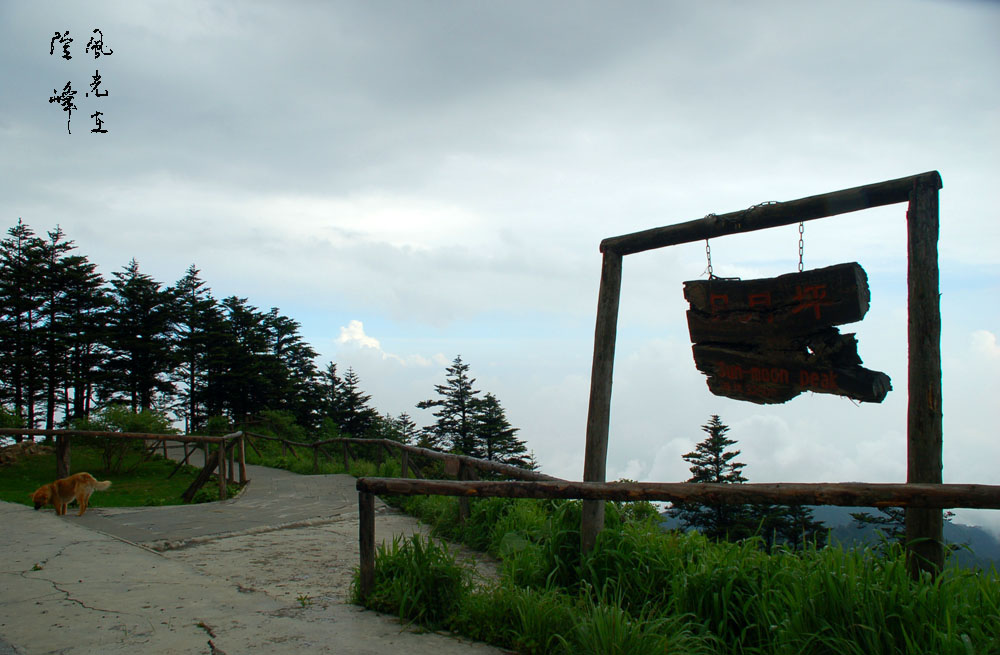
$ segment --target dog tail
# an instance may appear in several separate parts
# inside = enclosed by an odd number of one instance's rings
[[[103,491],[108,489],[112,483],[110,480],[102,481],[95,481],[94,486],[95,490]]]

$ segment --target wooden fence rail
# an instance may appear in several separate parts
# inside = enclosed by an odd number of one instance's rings
[[[375,538],[374,531],[374,495],[379,494],[406,495],[441,495],[467,497],[553,498],[594,500],[695,502],[705,504],[760,504],[895,507],[1000,509],[1000,485],[954,484],[785,483],[775,484],[750,483],[736,484],[686,483],[612,483],[553,481],[522,481],[510,482],[476,481],[420,480],[392,478],[358,478],[356,485],[359,496],[360,596],[364,600],[374,589]]]
[[[247,432],[248,437],[279,442],[294,453],[294,448],[313,449],[314,471],[318,471],[318,457],[321,452],[331,461],[335,457],[325,450],[325,446],[341,445],[345,469],[349,468],[350,446],[373,446],[385,451],[396,450],[401,458],[405,475],[409,469],[415,469],[415,473],[421,478],[420,470],[413,463],[413,457],[421,457],[432,460],[444,462],[446,473],[456,476],[461,475],[462,468],[475,471],[485,471],[521,480],[536,481],[561,481],[561,479],[538,472],[499,462],[432,450],[386,439],[338,438],[310,443],[299,442]]]
[[[199,474],[182,496],[186,502],[190,502],[196,493],[207,481],[213,472],[217,470],[219,483],[219,497],[224,500],[227,496],[226,481],[235,482],[235,472],[238,466],[240,484],[248,482],[245,458],[245,436],[243,431],[221,436],[186,435],[65,429],[0,428],[0,436],[35,436],[58,437],[69,439],[76,437],[96,437],[154,442],[151,451],[160,445],[166,450],[166,442],[179,442],[185,445],[185,455],[183,460],[178,463],[178,468],[188,461],[187,443],[203,444],[207,449],[214,443],[217,447],[211,456],[206,453],[204,466]]]

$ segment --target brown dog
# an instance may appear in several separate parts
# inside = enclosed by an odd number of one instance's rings
[[[32,495],[35,511],[47,504],[52,504],[55,508],[57,515],[65,515],[68,503],[75,498],[80,508],[77,516],[82,516],[86,511],[91,494],[96,490],[107,490],[111,485],[111,481],[98,481],[89,473],[81,472],[40,487]]]

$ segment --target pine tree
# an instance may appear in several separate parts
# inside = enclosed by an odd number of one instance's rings
[[[750,508],[750,522],[767,547],[780,544],[793,549],[801,549],[806,543],[821,546],[825,544],[828,531],[824,524],[814,519],[813,510],[809,507],[799,505],[789,506],[765,504],[757,504]]]
[[[68,269],[66,259],[74,246],[72,242],[64,240],[65,235],[59,226],[48,233],[49,240],[43,244],[42,292],[44,303],[40,311],[43,317],[40,333],[40,347],[39,352],[44,367],[45,389],[44,401],[45,413],[45,429],[54,429],[57,404],[57,391],[62,388],[68,376],[68,368],[65,353],[68,345],[66,339],[68,312],[66,293]],[[60,454],[59,461],[67,461],[66,469],[68,472],[68,448],[60,439]]]
[[[360,388],[360,379],[350,366],[341,380],[338,391],[339,397],[339,403],[342,410],[341,419],[338,426],[343,433],[356,438],[365,437],[369,429],[373,427],[378,417],[378,413],[368,405],[371,396],[362,392]]]
[[[36,235],[20,218],[17,225],[8,230],[8,238],[0,242],[0,297],[3,309],[0,319],[0,342],[3,354],[2,371],[3,400],[12,402],[14,412],[28,428],[36,428],[35,409],[42,375],[39,366],[39,331],[42,319],[42,308],[45,298],[42,284],[45,242]]]
[[[278,366],[272,368],[273,374],[274,397],[271,402],[277,409],[290,412],[301,426],[312,428],[318,426],[318,416],[316,410],[316,385],[318,373],[315,363],[317,354],[313,348],[305,342],[299,332],[300,324],[296,321],[280,314],[277,308],[272,308],[264,317],[263,324],[267,332],[270,352]]]
[[[268,335],[263,323],[265,316],[243,298],[231,296],[224,299],[221,304],[224,311],[225,334],[220,336],[212,362],[217,368],[214,393],[219,395],[229,416],[234,424],[246,424],[255,414],[270,408],[267,403],[274,396],[272,368],[275,363],[269,359]]]
[[[172,376],[176,384],[178,401],[176,411],[179,418],[183,418],[187,432],[196,432],[203,426],[209,415],[204,405],[204,394],[207,383],[209,353],[213,339],[212,325],[217,325],[221,317],[217,303],[205,283],[199,276],[200,271],[192,264],[181,279],[172,287],[174,336],[173,349],[177,367]]]
[[[421,409],[438,408],[433,414],[437,420],[432,426],[428,426],[420,441],[424,447],[444,447],[455,453],[479,458],[483,454],[476,436],[476,414],[481,402],[477,396],[480,392],[472,387],[476,380],[468,376],[469,365],[462,362],[459,354],[446,370],[447,376],[445,385],[434,385],[439,398],[419,402],[416,406]]]
[[[408,413],[402,412],[395,420],[400,441],[406,444],[413,443],[417,435],[417,426]]]
[[[868,512],[850,513],[853,520],[852,525],[858,529],[863,529],[869,526],[873,526],[884,534],[888,540],[902,543],[905,539],[905,509],[901,507],[885,507],[879,509],[879,515],[874,515]]]
[[[523,467],[527,466],[527,448],[524,442],[516,437],[518,429],[511,426],[507,419],[503,408],[495,396],[488,392],[480,402],[477,409],[475,417],[476,422],[475,433],[479,448],[482,452],[482,456],[486,459]]]
[[[71,255],[65,259],[65,299],[67,316],[64,325],[69,371],[65,385],[64,394],[66,398],[65,419],[70,422],[84,418],[90,413],[92,399],[108,354],[105,345],[110,302],[102,276],[96,272],[96,265],[83,256]]]
[[[748,480],[741,474],[745,464],[733,460],[740,454],[739,450],[732,451],[726,450],[737,442],[725,436],[730,428],[723,424],[718,415],[713,415],[708,423],[701,428],[709,436],[697,445],[695,451],[686,454],[682,457],[691,464],[690,471],[693,475],[687,480],[694,483],[739,484]],[[687,527],[696,529],[709,538],[737,540],[751,534],[750,516],[747,507],[740,505],[701,505],[690,503],[675,503],[669,512]]]
[[[109,317],[109,346],[113,354],[109,366],[109,377],[105,382],[104,399],[126,399],[133,411],[152,409],[157,394],[171,394],[174,386],[167,377],[174,367],[175,361],[172,351],[172,331],[173,303],[172,294],[150,276],[140,272],[138,263],[133,258],[124,270],[113,274],[111,299],[112,311]]]

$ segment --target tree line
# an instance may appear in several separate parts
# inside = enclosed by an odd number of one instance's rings
[[[238,295],[216,300],[194,264],[174,284],[163,284],[141,270],[135,258],[106,280],[58,226],[41,237],[19,218],[0,243],[0,422],[5,427],[69,427],[88,421],[94,413],[112,406],[127,406],[133,413],[156,412],[172,417],[187,433],[199,433],[219,424],[250,429],[265,419],[293,425],[324,438],[334,436],[381,437],[445,448],[464,454],[526,464],[526,451],[495,395],[480,397],[459,355],[448,371],[448,382],[436,388],[441,397],[417,406],[439,408],[434,425],[419,430],[407,412],[395,417],[378,413],[351,367],[340,373],[333,361],[319,369],[316,351],[300,336],[300,324],[273,307],[265,312]],[[453,368],[459,378],[452,384]]]

